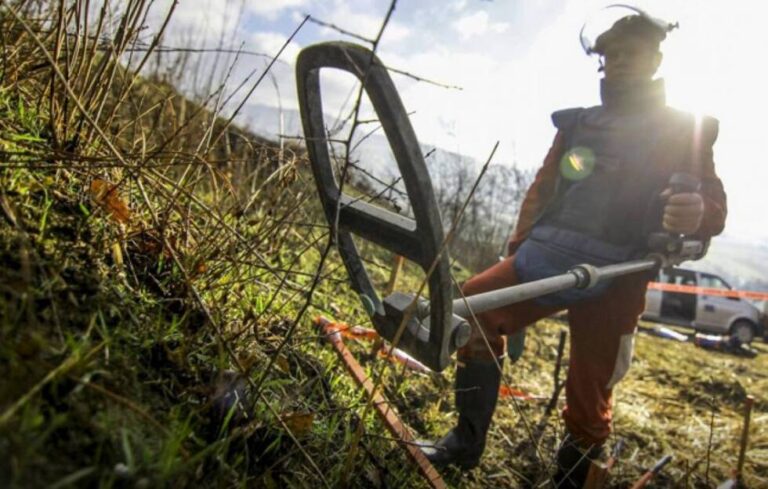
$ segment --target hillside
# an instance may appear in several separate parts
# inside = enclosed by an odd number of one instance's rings
[[[768,291],[768,247],[763,243],[757,243],[741,240],[727,236],[715,238],[712,242],[706,258],[694,265],[695,268],[723,276],[732,286],[749,290]]]
[[[0,487],[425,487],[398,444],[366,407],[364,392],[349,377],[313,320],[317,315],[370,327],[363,307],[351,289],[319,205],[306,155],[300,144],[280,146],[234,125],[217,94],[193,100],[179,94],[171,81],[144,71],[152,51],[127,56],[151,4],[130,0],[109,30],[105,11],[89,11],[87,3],[6,2],[0,14],[4,54],[0,80],[0,392]],[[616,395],[615,432],[628,443],[609,487],[625,487],[662,455],[673,452],[675,459],[658,480],[657,487],[715,487],[735,465],[740,408],[747,392],[757,396],[745,479],[753,488],[768,484],[768,402],[768,348],[757,344],[755,358],[738,357],[639,334],[635,367]],[[502,398],[481,467],[466,474],[450,469],[443,474],[450,487],[544,487],[562,427],[556,410],[545,415],[562,321],[548,318],[531,331],[522,360],[506,369],[506,384],[530,395],[528,399]],[[368,343],[348,340],[351,350],[415,434],[427,438],[444,432],[455,419],[452,399],[453,367],[441,374],[410,371],[380,358]],[[390,252],[360,243],[372,281],[383,290],[395,259]],[[407,263],[395,290],[415,292],[425,273]],[[349,191],[367,198],[365,185]],[[469,273],[458,269],[457,281]]]

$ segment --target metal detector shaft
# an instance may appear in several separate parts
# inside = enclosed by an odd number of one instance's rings
[[[602,281],[625,275],[653,269],[660,265],[660,260],[653,258],[648,258],[600,267],[585,264],[577,266],[563,274],[547,278],[453,300],[453,314],[466,319],[475,314],[499,308],[552,293],[574,288],[587,289]]]

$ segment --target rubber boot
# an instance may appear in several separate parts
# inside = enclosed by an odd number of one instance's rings
[[[603,446],[594,446],[587,448],[581,448],[573,439],[571,435],[566,435],[565,439],[558,450],[556,457],[557,465],[557,469],[554,477],[555,487],[562,489],[582,489],[587,479],[589,472],[594,460],[600,460],[603,454]]]
[[[456,406],[459,416],[457,426],[436,443],[422,443],[421,449],[432,464],[438,467],[456,465],[466,470],[476,467],[485,448],[486,436],[497,401],[501,377],[499,367],[494,361],[469,361],[462,367],[457,368],[455,387],[455,396]],[[498,362],[503,367],[503,358]]]

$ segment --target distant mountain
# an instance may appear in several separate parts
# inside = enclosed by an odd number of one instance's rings
[[[688,263],[684,265],[699,270],[714,273],[721,276],[735,288],[768,292],[768,248],[765,244],[742,240],[727,236],[719,236],[712,239],[707,256],[700,261]]]
[[[303,137],[303,132],[299,111],[291,109],[282,109],[282,115],[278,108],[257,104],[244,106],[241,112],[240,119],[255,133],[272,140],[277,141],[281,135],[291,137]],[[383,131],[383,129],[366,138],[356,151],[355,157],[361,162],[360,166],[380,177],[391,177],[399,174],[395,160]],[[473,158],[427,144],[420,144],[423,154],[428,155],[428,165],[431,159],[438,162],[451,161],[457,161],[471,168],[478,168],[478,162]],[[365,134],[374,128],[371,124],[362,126],[359,134]],[[326,124],[335,124],[335,117],[326,114]]]
[[[277,108],[265,105],[249,104],[242,108],[238,119],[243,122],[254,132],[273,141],[278,141],[281,131],[280,123],[281,115],[281,111]],[[287,109],[282,111],[283,125],[282,134],[288,136],[300,136],[303,134],[299,112],[295,110]]]

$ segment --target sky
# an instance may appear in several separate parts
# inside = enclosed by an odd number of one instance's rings
[[[484,161],[496,141],[500,142],[494,164],[515,164],[524,169],[538,168],[555,134],[549,114],[561,108],[599,104],[598,59],[586,56],[579,43],[579,31],[586,19],[594,19],[608,3],[591,0],[400,0],[381,40],[378,55],[385,64],[462,90],[447,89],[392,74],[419,140]],[[720,135],[715,147],[716,167],[728,193],[729,213],[725,234],[731,238],[768,243],[768,189],[768,150],[762,145],[768,112],[768,70],[766,64],[768,2],[708,0],[651,0],[631,3],[655,16],[681,24],[662,45],[665,57],[658,75],[666,80],[668,105],[687,111],[714,116],[720,120]],[[380,0],[181,0],[162,44],[202,47],[233,46],[270,55],[275,55],[306,14],[372,39],[378,32],[390,1]],[[305,46],[330,39],[360,42],[320,25],[308,23],[303,26],[262,83],[245,103],[297,109],[293,71],[296,55]],[[323,96],[329,107],[340,106],[349,95],[351,77],[331,70],[322,74]],[[258,56],[242,56],[230,75],[230,86],[236,86],[253,69],[259,75],[269,59]],[[172,0],[158,0],[153,11],[158,20]],[[229,71],[227,63],[205,68],[221,77]]]

